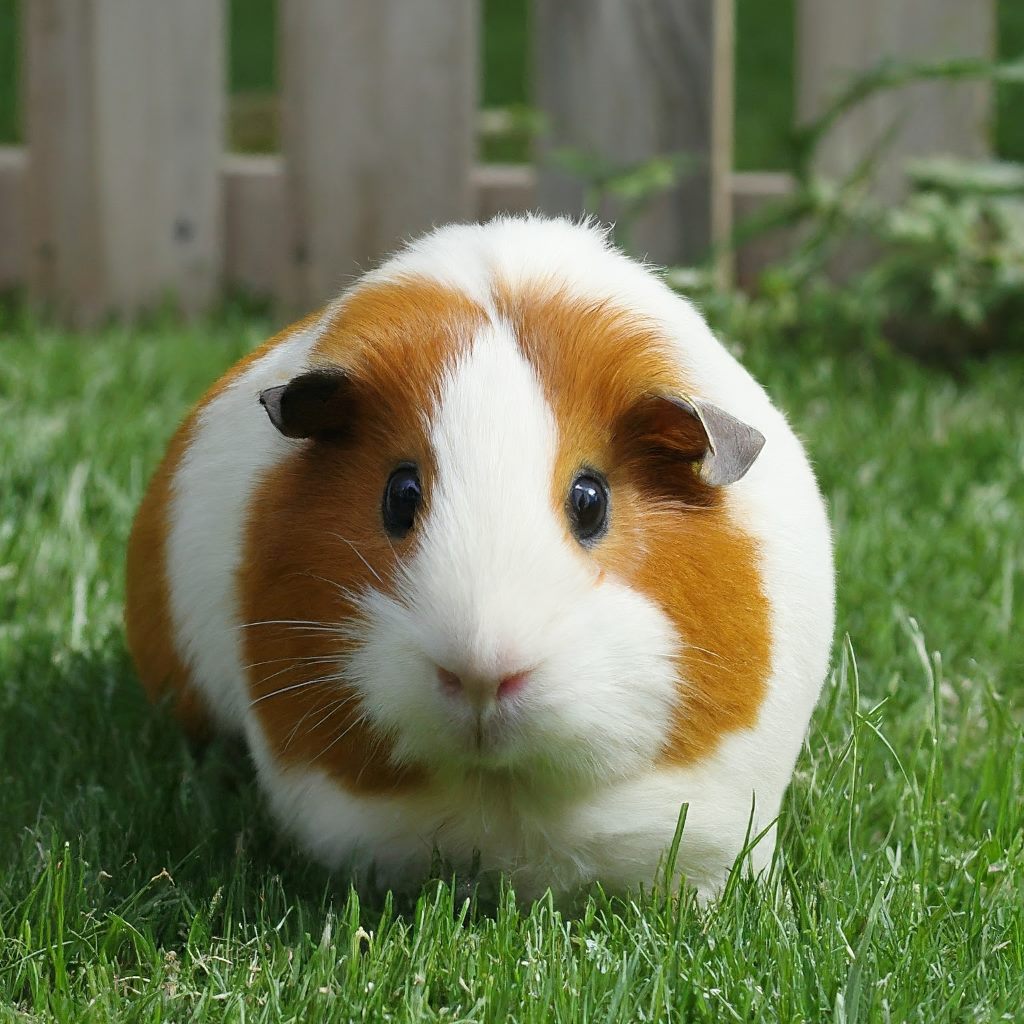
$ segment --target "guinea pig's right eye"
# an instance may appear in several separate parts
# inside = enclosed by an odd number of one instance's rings
[[[572,531],[577,540],[584,544],[592,543],[599,539],[604,532],[607,525],[609,499],[607,484],[595,473],[584,473],[574,480],[567,496],[566,509]]]
[[[382,516],[385,528],[390,535],[397,538],[405,536],[413,527],[417,511],[422,500],[422,488],[416,467],[411,465],[403,465],[394,470],[387,481],[382,501]]]

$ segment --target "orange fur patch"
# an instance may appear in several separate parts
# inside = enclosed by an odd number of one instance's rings
[[[204,393],[171,439],[166,452],[151,480],[134,521],[127,551],[125,617],[127,642],[143,687],[152,701],[171,696],[175,713],[186,730],[197,737],[210,732],[210,722],[203,700],[177,650],[171,616],[167,565],[168,513],[173,478],[189,445],[200,412],[252,363],[276,345],[313,322],[319,314],[314,314],[274,336],[236,364]]]
[[[155,701],[168,695],[172,697],[174,712],[187,732],[198,737],[208,733],[210,724],[202,700],[192,685],[188,670],[177,652],[171,618],[166,553],[169,526],[167,516],[172,478],[191,438],[193,418],[189,417],[173,436],[166,453],[150,483],[134,522],[127,551],[125,621],[127,641],[141,682],[150,699]]]
[[[653,599],[670,618],[687,647],[679,654],[680,698],[663,758],[667,763],[689,764],[710,752],[726,732],[754,724],[765,693],[771,658],[769,607],[758,568],[758,549],[753,539],[731,520],[721,492],[702,483],[691,463],[657,450],[643,420],[646,395],[692,393],[654,324],[607,303],[536,290],[518,293],[499,291],[499,309],[513,327],[528,358],[535,365],[559,424],[560,444],[551,501],[562,519],[571,481],[584,468],[598,469],[607,478],[612,498],[609,533],[585,557],[592,561],[597,585],[606,571]]]
[[[256,624],[243,630],[245,656],[250,668],[250,691],[265,735],[279,762],[319,767],[355,791],[393,790],[416,782],[416,769],[397,769],[390,760],[391,742],[364,722],[357,695],[337,677],[338,663],[353,642],[331,627],[357,620],[351,595],[367,587],[393,595],[398,561],[415,541],[388,539],[379,513],[386,480],[396,465],[406,460],[418,465],[428,502],[434,465],[426,433],[427,419],[437,400],[444,370],[482,321],[483,312],[459,294],[430,283],[411,281],[358,288],[336,312],[314,351],[312,361],[343,368],[352,380],[357,408],[353,434],[339,442],[306,442],[294,456],[268,474],[253,496],[239,583],[243,621]]]

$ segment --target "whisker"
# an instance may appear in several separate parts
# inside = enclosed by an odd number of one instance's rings
[[[684,656],[687,664],[703,666],[710,669],[716,669],[716,670],[724,668],[728,669],[728,665],[723,666],[722,662],[713,662],[700,658]]]
[[[291,669],[300,665],[330,665],[338,660],[338,654],[312,654],[307,657],[272,657],[262,662],[256,662],[245,667],[246,673],[266,665],[280,665],[283,661],[288,663],[285,668],[261,679],[257,680],[256,685],[261,686]]]
[[[358,615],[365,601],[364,595],[365,590],[361,593],[327,578],[308,571],[302,575],[326,584],[334,589],[351,608],[350,617]],[[335,631],[340,630],[344,624],[339,623],[332,627]]]
[[[258,620],[239,624],[236,628],[243,629],[266,625],[292,625],[318,627],[326,629],[331,629],[333,624],[315,620],[291,619],[272,619],[270,620]]]
[[[690,647],[687,644],[679,654],[671,653],[650,653],[647,657],[678,664],[680,657],[684,658],[687,662],[718,669],[722,668],[729,669],[734,667],[734,663],[720,655],[710,651],[704,652],[719,660],[715,663],[709,662],[703,659],[690,656],[689,651],[702,651],[702,648]]]
[[[304,688],[305,687],[314,685],[314,681],[303,681],[270,692],[252,700],[249,704],[249,708],[252,708],[265,700],[282,695],[282,694]]]
[[[337,533],[332,533],[333,536],[347,544],[365,566],[383,587],[384,581],[376,570],[370,564],[357,548],[353,542]]]
[[[358,695],[354,692],[330,702],[326,706],[328,710],[319,721],[310,727],[309,731],[312,732],[336,713],[344,706],[352,701]],[[312,715],[319,710],[323,710],[323,706],[313,706],[307,711],[291,730],[285,742],[285,750],[289,747],[298,734],[301,728]]]
[[[366,720],[368,714],[364,712],[352,721],[345,729],[317,754],[314,760],[318,760],[325,755],[354,728]]]
[[[287,662],[284,668],[277,671],[268,676],[263,677],[257,681],[257,685],[261,685],[292,668],[296,668],[302,665],[307,665],[319,663],[326,664],[341,664],[341,651],[307,656],[272,658],[268,662],[256,664],[267,664]]]
[[[255,668],[287,661],[295,664],[304,663],[314,663],[320,661],[325,662],[335,660],[337,656],[320,655],[298,656],[285,656],[277,658],[267,659],[263,661],[252,663],[244,666],[244,671],[249,671]]]
[[[311,571],[307,571],[296,575],[301,575],[325,584],[340,592],[344,592],[344,586],[326,577],[324,577]]]
[[[318,685],[323,685],[333,682],[337,682],[344,681],[344,677],[338,674],[324,676],[310,680],[304,680],[288,686],[277,689],[252,700],[249,705],[250,708],[263,701],[283,694],[307,687]]]
[[[330,703],[326,712],[310,727],[310,731],[314,731],[324,724],[343,707],[360,696],[354,691],[341,698]]]
[[[314,707],[310,707],[292,728],[286,738],[284,746],[284,751],[288,749],[295,738],[300,728],[309,716],[313,713]]]
[[[357,774],[355,782],[357,786],[370,762],[377,756],[383,753],[383,747],[388,738],[386,734],[381,732],[371,731],[371,733],[374,737],[363,765]],[[368,717],[365,712],[363,718]]]
[[[686,642],[684,645],[686,651],[697,651],[717,659],[721,659],[721,655],[717,653]]]

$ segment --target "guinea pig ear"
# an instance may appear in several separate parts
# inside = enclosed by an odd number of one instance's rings
[[[764,446],[766,439],[759,431],[709,402],[689,397],[657,395],[645,402],[642,417],[644,438],[688,461],[699,463],[699,476],[708,486],[722,486],[736,482],[746,474]]]
[[[334,439],[346,433],[351,428],[354,401],[350,379],[341,369],[309,370],[285,384],[263,390],[258,397],[274,427],[283,435],[290,438]]]

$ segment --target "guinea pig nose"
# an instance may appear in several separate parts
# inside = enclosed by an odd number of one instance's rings
[[[529,677],[530,673],[527,669],[515,673],[503,676],[498,682],[497,697],[500,699],[511,695],[522,689]]]
[[[437,676],[443,690],[450,695],[464,697],[477,707],[483,708],[496,699],[503,699],[520,690],[528,680],[530,673],[527,669],[498,677],[472,674],[461,676],[445,668],[437,666]]]

